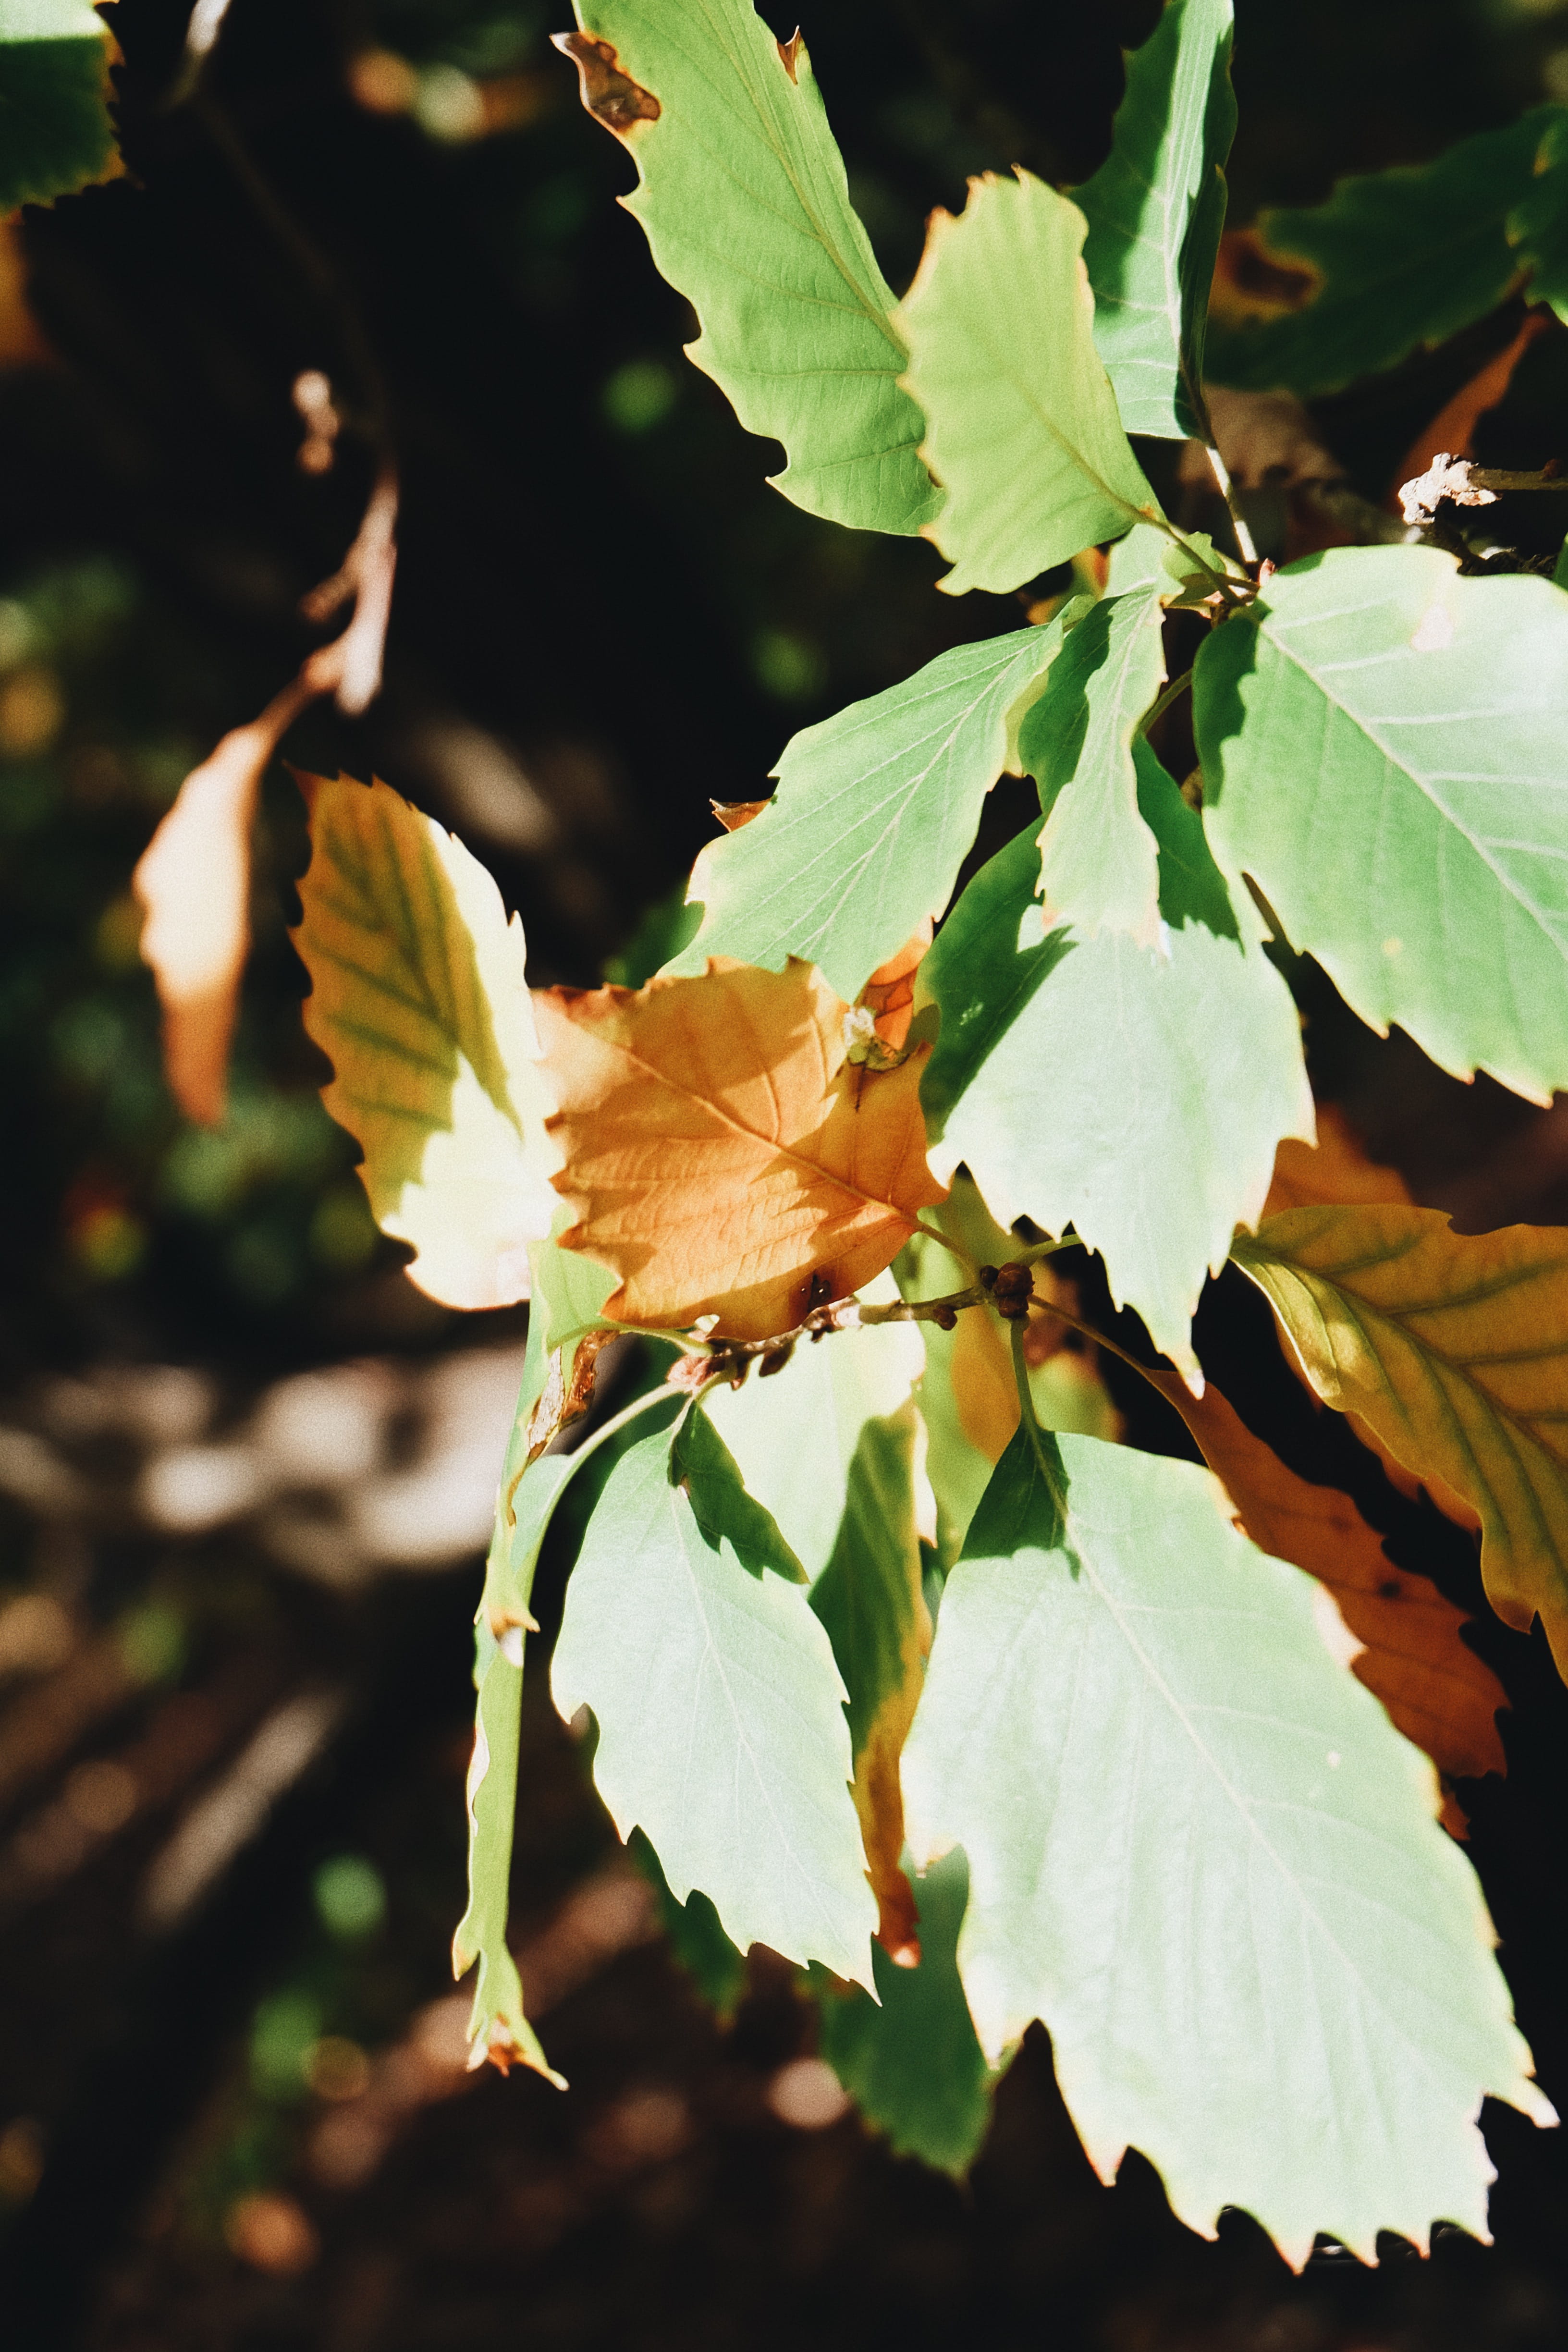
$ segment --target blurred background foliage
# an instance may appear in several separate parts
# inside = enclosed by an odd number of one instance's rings
[[[154,2200],[95,2341],[119,2346],[489,2344],[501,2325],[540,2343],[771,2343],[802,2324],[833,2341],[949,2341],[960,2309],[1006,2343],[1037,2340],[1045,2297],[1074,2340],[1125,2346],[1547,2345],[1565,2325],[1541,2250],[1568,2215],[1553,2158],[1515,2194],[1528,2254],[1506,2270],[1365,2287],[1321,2269],[1299,2291],[1238,2225],[1206,2272],[1134,2162],[1109,2221],[1034,2052],[1010,2085],[973,2210],[910,2168],[794,2155],[785,2126],[835,2126],[809,2058],[789,1983],[764,1979],[722,2052],[674,1979],[647,1971],[559,2032],[594,2117],[577,2142],[539,2086],[489,2084],[458,2112],[442,1957],[460,1885],[468,1566],[420,1586],[310,1578],[304,1538],[224,1533],[224,1511],[116,1517],[146,1452],[232,1424],[284,1375],[517,1341],[518,1315],[464,1324],[415,1295],[365,1213],[349,1141],[321,1113],[288,929],[306,848],[300,800],[281,764],[267,783],[230,1118],[213,1132],[180,1121],[161,1082],[153,990],[139,961],[131,870],[185,772],[290,676],[311,640],[298,606],[353,538],[373,463],[356,424],[384,409],[402,469],[401,557],[383,695],[360,721],[312,710],[286,746],[300,765],[381,776],[464,836],[524,916],[535,981],[592,982],[684,876],[721,800],[755,799],[790,732],[903,677],[951,643],[1018,625],[1011,599],[942,599],[933,550],[821,525],[765,487],[776,462],[681,353],[694,323],[616,205],[630,163],[583,112],[542,0],[232,0],[203,99],[170,105],[189,12],[184,0],[119,0],[117,97],[128,175],[8,226],[0,257],[0,1098],[5,1106],[0,1386],[62,1446],[135,1443],[86,1506],[50,1507],[35,1455],[0,1460],[0,1679],[99,1660],[100,1749],[0,1748],[0,1807],[20,1809],[0,1856],[0,2210],[25,2215],[54,2141],[76,2151],[29,2257],[34,2287],[63,2244],[71,2197],[104,2200],[78,2304],[118,2254],[115,2225]],[[1157,0],[837,0],[805,26],[863,218],[896,289],[912,275],[930,207],[962,205],[966,174],[1015,163],[1074,184],[1103,158],[1128,46],[1152,26]],[[1342,173],[1415,160],[1568,88],[1568,0],[1238,0],[1232,220],[1321,197]],[[1309,968],[1298,975],[1316,1075],[1428,1200],[1561,1217],[1568,1155],[1556,1118],[1443,1079],[1403,1042],[1371,1040]],[[320,1694],[333,1778],[281,1806],[234,1892],[123,1984],[110,1964],[163,1832],[126,1785],[184,1798],[216,1759]],[[528,1933],[576,1885],[593,1893],[552,1965],[569,1991],[574,1949],[637,1952],[650,1933],[563,1738],[540,1701],[518,1886]],[[1515,323],[1508,315],[1316,410],[1365,497],[1384,499],[1403,450]],[[1561,1921],[1523,1895],[1563,1726],[1542,1696],[1548,1729],[1476,1831],[1522,1948]],[[316,2223],[280,2189],[310,2138],[315,2179],[348,2191],[427,2107],[428,2135],[315,2301]],[[1568,456],[1568,334],[1533,344],[1479,454],[1522,467]],[[412,1387],[381,1395],[362,1481],[405,1466],[444,1407]],[[350,425],[330,472],[303,471],[293,382],[322,370]],[[420,2228],[447,2299],[404,2320],[378,2244]],[[1467,1542],[1403,1504],[1402,1539],[1462,1598],[1474,1581]],[[504,2259],[462,2239],[490,2197],[511,2235]],[[666,2185],[607,2221],[603,2200],[639,2166]],[[673,2287],[657,2247],[692,2250],[708,2280]],[[652,2032],[681,2090],[637,2088]],[[25,1833],[52,1855],[47,1902],[26,1882]],[[37,2340],[66,2342],[71,2296],[57,2291]],[[233,2301],[232,2254],[275,2300]],[[440,2246],[489,2280],[457,2291]],[[345,2116],[380,2118],[355,2157]]]

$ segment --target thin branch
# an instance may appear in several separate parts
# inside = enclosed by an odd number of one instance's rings
[[[1258,551],[1241,509],[1228,469],[1216,446],[1212,441],[1205,446],[1208,462],[1226,503],[1241,559],[1249,567],[1256,568],[1258,562]]]

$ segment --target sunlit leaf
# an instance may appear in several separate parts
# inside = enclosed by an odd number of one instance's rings
[[[948,495],[928,533],[954,566],[941,584],[954,594],[975,587],[1007,592],[1094,543],[1119,536],[1138,520],[1158,520],[1159,507],[1126,438],[1094,336],[1094,301],[1082,261],[1085,219],[1076,206],[1030,174],[973,180],[963,215],[932,214],[921,267],[899,314],[911,351],[907,381],[928,417],[924,457]]]
[[[1064,617],[1050,625],[953,648],[904,682],[795,736],[778,764],[778,794],[753,821],[708,845],[694,867],[689,896],[702,904],[702,927],[668,968],[675,973],[700,973],[710,953],[778,970],[792,953],[816,963],[846,1003],[855,1002],[870,974],[908,940],[923,919],[944,910],[986,796],[1005,769],[1017,766],[1017,722],[1063,644]]]
[[[1467,1077],[1479,1067],[1542,1101],[1568,1078],[1568,596],[1537,576],[1459,577],[1453,557],[1426,546],[1339,549],[1274,575],[1258,604],[1212,635],[1195,665],[1194,717],[1204,776],[1204,823],[1223,866],[1253,876],[1295,947],[1316,957],[1358,1014],[1382,1031],[1398,1022],[1443,1068]]]
[[[1294,1008],[1286,986],[1263,952],[1250,905],[1228,893],[1205,846],[1202,824],[1144,746],[1140,758],[1140,808],[1159,842],[1160,892],[1167,955],[1110,932],[1087,940],[1064,928],[1046,935],[1033,894],[1037,881],[1032,833],[1020,835],[971,882],[921,968],[921,992],[942,1008],[942,1029],[923,1087],[934,1167],[945,1174],[964,1162],[1001,1225],[1026,1215],[1052,1235],[1071,1229],[1104,1258],[1113,1297],[1142,1314],[1157,1345],[1188,1373],[1195,1370],[1188,1326],[1205,1276],[1224,1264],[1235,1229],[1260,1214],[1280,1136],[1311,1134],[1311,1113]]]
[[[1359,1647],[1351,1668],[1382,1703],[1397,1729],[1431,1757],[1444,1773],[1466,1777],[1506,1771],[1506,1759],[1494,1718],[1507,1696],[1489,1667],[1460,1638],[1467,1615],[1440,1594],[1427,1578],[1395,1568],[1349,1496],[1298,1476],[1247,1427],[1211,1381],[1198,1399],[1173,1376],[1154,1374],[1156,1380],[1184,1418],[1236,1507],[1238,1525],[1260,1549],[1308,1571],[1332,1594],[1343,1624]]]
[[[990,2121],[992,2079],[965,2002],[954,1955],[967,1896],[968,1872],[961,1851],[938,1860],[915,1884],[920,1940],[919,1966],[896,1966],[879,1948],[873,1955],[877,2001],[861,1988],[833,1985],[814,1969],[811,1987],[817,2002],[822,2053],[867,2120],[886,2137],[894,2153],[913,2156],[937,2169],[963,2178],[980,2151]]]
[[[1539,1613],[1562,1670],[1568,1674],[1568,1237],[1558,1230],[1515,1226],[1479,1236],[1457,1235],[1438,1212],[1388,1205],[1302,1210],[1268,1219],[1256,1236],[1238,1239],[1233,1255],[1273,1304],[1313,1386],[1328,1403],[1358,1415],[1409,1471],[1444,1482],[1472,1506],[1482,1522],[1482,1579],[1498,1614],[1522,1629]]]
[[[678,1902],[699,1887],[711,1899],[726,1934],[742,1951],[757,1940],[800,1962],[817,1959],[837,1975],[868,1983],[876,1906],[865,1878],[859,1829],[848,1786],[853,1771],[843,1685],[827,1636],[783,1556],[780,1573],[749,1574],[727,1537],[707,1538],[687,1491],[674,1480],[668,1435],[642,1439],[617,1462],[594,1513],[570,1586],[552,1671],[552,1697],[563,1717],[586,1704],[599,1722],[595,1780],[623,1838],[639,1825],[652,1843]]]
[[[1155,836],[1140,810],[1133,735],[1165,679],[1159,589],[1152,585],[1098,603],[1072,629],[1041,698],[1028,709],[1020,730],[1019,760],[1038,782],[1047,821],[1039,837],[1045,907],[1049,923],[1074,923],[1089,938],[1102,929],[1125,933],[1148,947],[1159,939],[1159,851]]]
[[[575,0],[582,35],[561,40],[578,63],[585,104],[632,152],[640,186],[625,203],[642,223],[660,272],[694,304],[702,330],[688,354],[722,387],[747,429],[782,441],[790,461],[774,484],[798,505],[841,523],[895,532],[917,532],[941,503],[919,457],[921,414],[898,381],[907,358],[888,289],[848,196],[845,173],[803,40],[778,43],[748,0]]]
[[[310,816],[312,859],[299,886],[303,919],[292,936],[312,982],[303,1010],[307,1031],[334,1066],[322,1097],[329,1112],[363,1147],[362,1175],[376,1223],[417,1252],[407,1274],[419,1288],[451,1307],[492,1307],[529,1295],[528,1243],[547,1234],[557,1203],[544,1174],[544,1110],[519,919],[508,920],[494,882],[459,842],[382,784],[301,776]]]
[[[1268,253],[1308,266],[1320,280],[1311,299],[1297,311],[1256,324],[1210,329],[1206,368],[1217,383],[1244,389],[1289,389],[1307,397],[1330,393],[1450,336],[1496,307],[1520,272],[1521,257],[1508,239],[1509,216],[1528,194],[1538,150],[1561,110],[1542,106],[1504,129],[1481,131],[1454,144],[1431,163],[1349,177],[1320,206],[1266,211],[1258,226]]]
[[[1293,1138],[1281,1141],[1264,1213],[1270,1216],[1298,1207],[1410,1201],[1410,1192],[1397,1170],[1373,1160],[1342,1109],[1335,1104],[1319,1103],[1316,1112],[1317,1141],[1315,1146]]]
[[[1074,1437],[1032,1444],[1022,1431],[997,1470],[943,1597],[930,1673],[903,1768],[916,1857],[964,1846],[972,1879],[958,1960],[983,2048],[997,2058],[1040,2016],[1050,2032],[1058,2080],[1089,2156],[1106,2179],[1132,2145],[1159,2168],[1177,2216],[1208,2233],[1227,2203],[1251,2210],[1298,2264],[1323,2230],[1368,2260],[1381,2228],[1422,2243],[1439,2217],[1484,2235],[1489,2165],[1475,2118],[1487,2093],[1551,2121],[1515,2028],[1479,1889],[1460,1849],[1437,1828],[1433,1768],[1393,1730],[1378,1703],[1332,1660],[1314,1626],[1311,1581],[1259,1553],[1228,1524],[1224,1496],[1206,1471]]]
[[[918,1092],[924,1049],[885,1075],[847,1067],[842,1003],[812,968],[793,959],[780,975],[717,960],[702,977],[653,980],[643,990],[551,991],[535,1001],[559,1113],[549,1125],[567,1165],[557,1183],[581,1219],[561,1240],[612,1267],[621,1279],[605,1309],[616,1320],[679,1329],[713,1313],[724,1336],[762,1339],[795,1328],[814,1300],[853,1291],[889,1264],[913,1228],[918,1211],[943,1194],[928,1170]]]
[[[1203,397],[1204,341],[1211,280],[1226,205],[1224,166],[1235,130],[1236,108],[1229,79],[1232,0],[1171,0],[1149,37],[1128,59],[1126,94],[1115,120],[1111,154],[1094,176],[1073,194],[1089,226],[1083,254],[1096,303],[1095,336],[1127,431],[1178,438],[1209,438]]]

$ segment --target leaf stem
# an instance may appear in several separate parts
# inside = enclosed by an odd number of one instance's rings
[[[1194,673],[1191,667],[1169,682],[1138,724],[1137,734],[1146,738],[1153,725],[1176,700],[1191,688]]]
[[[1206,453],[1211,468],[1226,503],[1239,553],[1244,563],[1255,568],[1258,562],[1258,551],[1241,509],[1228,469],[1216,446],[1211,440],[1206,446]]]
[[[1052,1462],[1045,1443],[1046,1435],[1034,1402],[1024,1349],[1026,1317],[1011,1320],[1010,1338],[1012,1360],[1023,1427],[1037,1467],[1055,1503],[1058,1516],[1065,1520],[1066,1496],[1058,1472],[1058,1463]]]

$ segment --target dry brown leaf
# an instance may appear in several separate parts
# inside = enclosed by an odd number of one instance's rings
[[[869,976],[858,1002],[858,1009],[872,1013],[874,1034],[888,1053],[900,1054],[905,1045],[913,1012],[916,971],[931,942],[934,922],[928,917],[901,950]]]
[[[1205,390],[1215,442],[1234,486],[1249,491],[1269,487],[1290,488],[1341,480],[1347,469],[1325,446],[1318,427],[1298,397],[1285,391],[1243,392],[1210,384]],[[1201,442],[1184,443],[1179,465],[1181,481],[1205,489],[1214,488],[1207,451]]]
[[[262,774],[288,727],[312,693],[297,679],[255,720],[226,734],[211,755],[187,777],[135,869],[132,887],[147,916],[141,941],[142,957],[153,971],[163,1009],[164,1063],[171,1089],[185,1115],[201,1124],[219,1125],[226,1110],[227,1064],[249,934],[250,836]]]
[[[1319,292],[1324,281],[1321,273],[1301,257],[1272,254],[1254,227],[1227,230],[1221,238],[1211,289],[1211,313],[1228,326],[1268,321],[1301,310]]]
[[[1320,1104],[1317,1108],[1318,1145],[1314,1148],[1296,1139],[1287,1139],[1279,1147],[1272,1182],[1263,1213],[1266,1217],[1297,1207],[1386,1202],[1409,1203],[1412,1196],[1397,1170],[1372,1160],[1352,1126],[1336,1104]]]
[[[771,804],[767,800],[724,802],[713,800],[709,803],[715,816],[727,833],[736,832],[752,821]]]
[[[1388,1560],[1380,1538],[1344,1493],[1298,1477],[1251,1432],[1213,1384],[1196,1400],[1173,1372],[1152,1376],[1181,1414],[1236,1506],[1237,1523],[1258,1549],[1307,1570],[1332,1594],[1348,1631],[1363,1646],[1351,1663],[1357,1677],[1380,1699],[1394,1726],[1448,1775],[1472,1777],[1507,1769],[1494,1714],[1508,1699],[1493,1673],[1460,1638],[1468,1618],[1424,1577],[1401,1570]]]
[[[856,1289],[887,1266],[915,1228],[919,1210],[946,1196],[930,1172],[918,1089],[929,1047],[884,1075],[847,1067],[843,1005],[815,968],[793,958],[780,974],[715,957],[703,976],[651,980],[642,990],[549,991],[534,999],[547,1071],[560,1110],[548,1125],[566,1166],[553,1181],[579,1218],[560,1243],[598,1260],[621,1278],[604,1312],[617,1322],[679,1329],[712,1314],[719,1336],[759,1339],[794,1328],[812,1307]]]
[[[528,1448],[525,1466],[532,1465],[566,1426],[585,1415],[593,1400],[598,1353],[616,1334],[610,1330],[584,1332],[572,1348],[569,1371],[564,1368],[563,1349],[556,1348],[551,1354],[544,1388],[532,1407],[526,1431]]]

